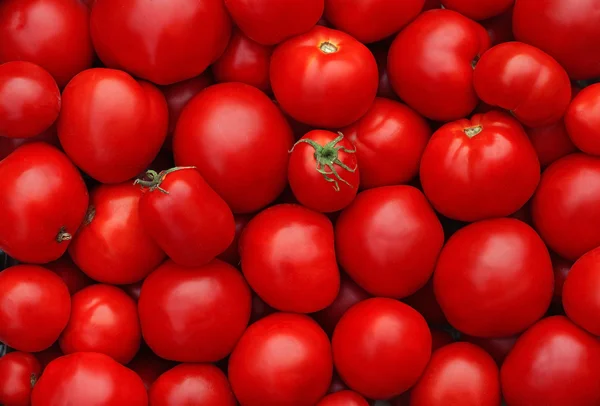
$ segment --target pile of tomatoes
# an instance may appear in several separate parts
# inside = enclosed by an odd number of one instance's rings
[[[0,404],[7,406],[501,406],[600,406],[600,82],[600,0],[0,0],[0,249],[5,268],[0,274],[0,347],[8,352],[0,358]]]

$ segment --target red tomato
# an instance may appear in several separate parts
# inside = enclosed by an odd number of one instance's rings
[[[514,4],[515,0],[487,0],[483,1],[479,0],[441,0],[442,5],[447,9],[454,10],[474,20],[484,20],[498,15],[509,9]]]
[[[74,163],[93,178],[103,183],[118,183],[132,178],[144,171],[158,153],[165,139],[168,122],[168,110],[163,96],[157,88],[145,82],[138,82],[125,72],[109,69],[91,69],[78,74],[63,91],[62,108],[57,127],[59,139],[64,150]]]
[[[240,403],[245,406],[313,406],[325,395],[332,378],[333,364],[329,339],[316,322],[304,315],[285,313],[275,313],[251,325],[240,339],[229,359],[228,375],[235,395]]]
[[[289,125],[281,112],[264,93],[248,85],[239,83],[226,83],[212,86],[202,92],[190,102],[183,112],[177,126],[173,146],[176,164],[180,166],[196,166],[205,180],[228,204],[235,213],[250,213],[258,210],[275,200],[285,187],[287,178],[288,152],[293,143],[293,136]]]
[[[586,153],[592,155],[600,156],[600,129],[597,128],[600,126],[600,120],[597,113],[600,108],[600,84],[593,84],[580,91],[574,98],[566,112],[564,119],[568,135],[577,148]]]
[[[600,342],[597,338],[580,329],[561,315],[544,319],[531,328],[519,338],[503,364],[501,371],[502,392],[508,405],[515,406],[542,405],[547,406],[592,406],[600,404]]]
[[[423,191],[435,209],[446,217],[469,222],[495,217],[507,216],[515,212],[531,198],[540,179],[540,165],[535,151],[520,123],[507,114],[495,110],[484,114],[476,114],[470,119],[462,119],[445,125],[435,132],[424,151],[421,161],[420,178]]]
[[[451,334],[444,330],[431,329],[432,343],[432,352],[433,352],[441,348],[450,344],[454,343],[454,340]]]
[[[175,363],[163,359],[157,356],[151,350],[140,349],[140,350],[133,360],[127,364],[127,367],[135,372],[142,380],[147,391],[157,379],[164,373],[176,365]]]
[[[505,42],[514,41],[514,38],[512,28],[512,18],[513,12],[512,7],[501,14],[479,22],[487,31],[490,37],[492,46]],[[487,3],[479,3],[483,5]]]
[[[64,256],[59,259],[50,263],[44,265],[44,267],[50,270],[59,276],[66,285],[69,291],[70,295],[73,295],[84,288],[94,283],[91,279],[76,266],[68,256]]]
[[[377,96],[394,100],[398,100],[397,96],[394,92],[390,83],[387,67],[388,54],[390,43],[387,41],[382,41],[370,47],[370,49],[376,59],[379,75],[379,82]],[[375,102],[377,102],[377,98]]]
[[[573,264],[572,262],[551,254],[551,256],[555,278],[554,299],[557,299],[562,302],[562,294],[565,281],[568,275]]]
[[[363,397],[356,393],[351,391],[340,391],[329,395],[325,397],[318,402],[316,406],[369,406],[369,404]]]
[[[340,282],[340,276],[336,261],[334,242],[334,231],[330,220],[325,216],[298,205],[284,204],[270,207],[257,215],[248,223],[240,239],[241,266],[245,277],[252,289],[268,304],[278,310],[300,313],[309,313],[321,310],[332,304],[338,293]]]
[[[251,215],[244,215],[238,214],[234,215],[235,227],[235,232],[234,239],[226,250],[216,257],[232,265],[237,267],[240,263],[239,246],[239,240],[243,230],[252,217]]]
[[[340,131],[356,146],[356,153],[360,167],[360,185],[362,189],[407,183],[418,174],[420,158],[431,135],[431,130],[427,122],[413,110],[402,103],[382,98],[377,98],[364,117]]]
[[[469,336],[465,334],[461,334],[462,341],[465,341],[478,346],[485,350],[495,361],[500,366],[502,365],[506,357],[510,352],[514,346],[518,338],[517,336],[514,336],[502,338],[484,338]]]
[[[546,126],[534,128],[527,128],[526,131],[531,142],[537,154],[542,168],[546,167],[555,161],[567,155],[577,151],[577,149],[569,137],[563,119],[557,122]]]
[[[564,114],[569,104],[571,97],[571,85],[567,73],[552,57],[536,48],[524,43],[516,42],[510,42],[496,45],[483,55],[477,63],[473,72],[473,84],[478,96],[487,104],[509,110],[521,122],[530,127],[536,127],[548,125],[559,121]]]
[[[147,277],[142,287],[140,298],[138,302],[139,314],[144,340],[157,356],[167,359],[182,362],[215,362],[227,356],[232,350],[247,326],[250,315],[251,293],[241,274],[231,266],[219,260],[215,260],[201,267],[188,268],[177,265],[169,260],[164,263]]]
[[[56,129],[56,125],[53,125],[45,131],[33,137],[25,138],[16,138],[0,137],[0,160],[5,158],[22,145],[29,143],[41,141],[56,147],[60,148],[60,143],[57,136]]]
[[[75,405],[98,406],[113,406],[117,405],[138,406],[148,406],[148,398],[145,388],[140,378],[134,372],[123,366],[104,354],[83,352],[79,352],[58,358],[50,363],[33,389],[32,394],[32,404],[38,406]]]
[[[37,359],[31,354],[22,352],[11,352],[0,358],[0,402],[5,406],[27,406],[31,405],[31,393],[33,386],[41,373],[41,366]]]
[[[293,38],[276,47],[271,58],[270,75],[272,89],[277,100],[283,110],[296,120],[316,127],[337,128],[349,125],[365,114],[373,102],[377,92],[379,77],[376,61],[369,49],[346,33],[321,26],[317,26],[307,33]]]
[[[84,218],[89,199],[86,186],[80,174],[75,167],[63,153],[45,143],[30,143],[20,147],[9,156],[0,162],[0,214],[2,225],[0,229],[0,249],[19,261],[33,263],[45,263],[56,260],[64,254],[73,236]]]
[[[431,334],[426,322],[420,314],[408,306],[396,300],[383,298],[371,298],[356,304],[345,313],[338,324],[333,335],[332,344],[335,367],[343,381],[352,389],[364,396],[375,399],[387,399],[403,393],[415,384],[425,369],[431,353]]]
[[[422,14],[402,31],[393,42],[388,55],[388,71],[393,88],[400,98],[421,114],[431,119],[442,121],[450,121],[465,117],[477,107],[478,99],[472,85],[473,71],[472,65],[477,58],[487,50],[490,44],[490,38],[483,27],[458,13],[448,10],[433,10]]]
[[[434,269],[435,262],[444,242],[443,229],[433,210],[421,192],[412,186],[388,186],[360,192],[352,204],[342,212],[336,223],[335,238],[337,258],[342,268],[364,289],[372,295],[401,298],[411,295],[426,284]]]
[[[490,338],[505,337],[521,332],[541,318],[549,307],[553,295],[554,277],[550,256],[543,242],[531,227],[518,220],[503,218],[482,221],[466,226],[453,235],[443,248],[438,260],[434,274],[434,289],[436,297],[450,324],[461,332],[478,337]]]
[[[292,147],[288,169],[288,178],[290,186],[298,202],[311,209],[322,212],[335,212],[342,209],[352,202],[357,193],[359,185],[359,171],[356,154],[356,148],[348,138],[344,138],[344,134],[321,130],[312,130],[305,135]]]
[[[439,326],[444,326],[448,324],[446,318],[439,305],[435,296],[433,288],[433,281],[431,278],[423,287],[413,294],[402,300],[404,302],[412,307],[422,315],[430,325]]]

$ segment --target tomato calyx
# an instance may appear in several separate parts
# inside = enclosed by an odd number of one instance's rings
[[[326,41],[324,42],[322,42],[319,46],[319,48],[323,53],[328,54],[334,53],[338,51],[339,49],[337,46],[330,42]]]
[[[476,55],[472,61],[471,62],[472,69],[476,69],[475,68],[480,59],[480,55]]]
[[[59,243],[61,243],[65,241],[69,241],[72,239],[72,235],[66,231],[65,227],[61,227],[56,237],[56,241]]]
[[[158,190],[163,193],[168,195],[170,193],[161,187],[162,182],[168,174],[181,170],[190,169],[196,169],[196,166],[187,166],[183,167],[176,167],[166,170],[162,171],[159,173],[153,170],[149,170],[144,174],[142,178],[139,178],[134,181],[134,185],[141,185],[142,188],[147,188],[151,192],[155,190]]]
[[[470,140],[471,139],[483,131],[483,126],[479,125],[475,126],[474,126],[463,129],[463,131],[467,136]]]
[[[38,379],[36,374],[34,373],[33,372],[30,376],[30,384],[32,388],[33,388]]]

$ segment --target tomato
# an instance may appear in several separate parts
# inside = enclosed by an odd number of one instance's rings
[[[147,391],[157,379],[164,373],[176,365],[175,363],[163,359],[157,356],[151,351],[148,349],[141,348],[137,355],[133,359],[132,361],[127,364],[127,367],[135,372],[142,380]]]
[[[11,352],[0,358],[0,402],[5,406],[30,406],[30,401],[32,388],[41,373],[41,366],[37,359],[31,354],[22,352]]]
[[[57,274],[61,278],[68,288],[70,295],[73,295],[84,288],[94,283],[91,279],[76,266],[68,256],[63,256],[57,260],[44,265],[44,267]]]
[[[469,336],[461,333],[461,340],[478,346],[485,350],[495,361],[500,366],[502,365],[506,357],[510,352],[514,346],[519,336],[513,336],[501,338],[484,338]]]
[[[489,338],[506,337],[523,331],[543,316],[551,302],[554,284],[554,277],[550,256],[543,242],[532,228],[518,220],[506,218],[480,221],[464,227],[451,237],[441,251],[434,273],[434,289],[436,297],[450,324],[461,332],[478,337]]]
[[[484,1],[474,0],[440,0],[444,8],[457,11],[470,18],[476,20],[484,20],[498,15],[509,9],[514,4],[515,0],[488,0]]]
[[[288,178],[290,186],[297,200],[303,205],[311,209],[322,212],[336,212],[350,204],[355,197],[359,186],[359,171],[356,154],[356,148],[348,138],[344,138],[344,134],[321,130],[313,130],[304,135],[292,148],[288,169]]]
[[[240,28],[245,35],[258,43],[266,45],[275,45],[287,39],[309,31],[320,20],[324,7],[324,0],[287,0],[283,3],[279,0],[225,0],[225,4],[236,25]]]
[[[356,393],[351,391],[339,391],[339,392],[331,394],[325,397],[318,402],[316,406],[369,406],[369,404],[363,397]]]
[[[394,92],[390,83],[387,67],[387,63],[389,47],[388,41],[383,41],[369,47],[376,60],[379,74],[379,82],[377,96],[394,100],[398,100],[397,96]],[[377,102],[377,98],[375,102]]]
[[[568,133],[563,120],[557,122],[546,126],[534,128],[527,128],[526,131],[531,142],[537,154],[542,168],[546,167],[555,161],[578,150],[571,140]]]
[[[431,130],[427,122],[413,110],[402,103],[382,98],[377,98],[364,117],[340,131],[356,146],[356,154],[360,168],[360,185],[362,189],[407,183],[415,177],[418,173],[420,159],[431,135]]]
[[[212,77],[206,71],[200,75],[190,79],[175,83],[171,85],[160,87],[163,93],[167,104],[169,115],[168,135],[172,136],[175,130],[176,125],[184,108],[193,97],[201,91],[212,84]]]
[[[454,339],[450,333],[444,330],[435,329],[431,329],[432,343],[432,352],[433,352],[441,348],[450,344],[454,343]]]
[[[9,138],[0,136],[0,160],[5,158],[22,145],[29,143],[37,142],[41,141],[56,147],[60,147],[60,143],[57,136],[56,130],[56,126],[53,125],[45,131],[33,137],[25,138]]]
[[[331,128],[338,128],[349,125],[365,114],[373,102],[377,92],[379,77],[376,61],[369,49],[346,33],[317,25],[309,32],[290,39],[276,47],[271,58],[270,75],[272,89],[277,100],[283,110],[296,120],[316,127]]]
[[[511,6],[511,8],[499,15],[479,22],[487,31],[490,37],[492,46],[507,42],[514,41],[514,38],[512,28],[512,19],[513,11]]]
[[[183,112],[177,125],[173,146],[176,164],[180,166],[195,166],[206,181],[228,204],[235,213],[251,213],[260,209],[275,200],[285,187],[287,179],[288,152],[294,141],[289,125],[280,111],[265,94],[257,89],[243,83],[226,83],[211,86],[192,99]]]
[[[351,35],[362,43],[372,43],[388,37],[398,32],[411,21],[418,16],[424,6],[425,0],[407,0],[403,1],[385,0],[352,1],[344,0],[325,0],[325,17],[334,27]]]
[[[334,232],[332,224],[326,216],[298,205],[284,204],[270,207],[257,215],[248,223],[240,239],[241,268],[247,281],[254,291],[268,304],[278,310],[300,313],[308,313],[321,310],[332,304],[338,293],[340,282],[340,276],[336,261],[334,242]]]
[[[50,363],[33,389],[32,396],[32,405],[39,406],[72,405],[103,406],[125,405],[132,406],[148,406],[148,400],[147,393],[141,380],[134,372],[123,366],[104,354],[84,352],[79,352],[58,358]]]
[[[527,44],[518,42],[501,43],[495,46],[485,53],[477,63],[473,72],[473,84],[478,96],[486,103],[509,110],[521,122],[530,127],[544,126],[557,122],[564,114],[569,104],[571,96],[571,85],[567,73],[552,57],[540,50]]]
[[[495,110],[484,114],[476,114],[470,119],[463,119],[446,124],[436,131],[425,149],[421,160],[420,177],[423,190],[428,199],[437,211],[450,218],[470,222],[488,218],[508,216],[524,205],[532,196],[540,179],[540,165],[535,151],[520,123],[507,114]]]
[[[325,395],[332,378],[333,367],[330,342],[323,330],[309,316],[287,313],[275,313],[251,325],[240,339],[229,359],[228,375],[234,393],[239,402],[245,406],[313,406]]]
[[[436,260],[444,241],[443,229],[433,210],[421,192],[412,186],[388,186],[369,190],[359,193],[353,203],[342,212],[336,223],[335,230],[335,238],[337,258],[341,266],[355,282],[372,295],[401,298],[411,295],[426,284],[433,271]]]
[[[501,371],[502,392],[508,405],[515,406],[543,405],[548,406],[592,406],[600,404],[600,393],[597,389],[600,385],[600,342],[594,337],[579,328],[562,316],[553,316],[545,319],[536,324],[520,337],[504,362]]]
[[[431,278],[425,285],[413,294],[402,300],[404,302],[415,309],[423,316],[430,325],[439,326],[444,326],[448,324],[446,318],[439,305],[435,296],[433,288],[433,281]]]
[[[217,258],[234,266],[240,265],[239,244],[239,240],[242,233],[245,227],[252,217],[251,215],[237,214],[234,215],[235,227],[235,234],[233,240],[227,249],[217,256]]]
[[[364,396],[375,399],[387,399],[403,393],[415,384],[425,369],[431,353],[431,334],[426,322],[420,314],[408,306],[396,300],[383,298],[372,298],[361,302],[350,308],[342,317],[333,334],[332,344],[334,363],[339,375],[350,388]]]
[[[483,27],[458,13],[448,10],[431,10],[421,15],[400,32],[390,47],[388,58],[388,72],[393,88],[400,98],[419,113],[433,120],[450,121],[465,117],[477,106],[478,99],[472,85],[473,71],[472,64],[490,46],[490,38]]]
[[[573,262],[566,260],[555,255],[551,255],[555,277],[554,299],[559,299],[557,300],[562,301],[562,294],[564,286],[565,281],[568,275],[573,264]]]
[[[600,132],[597,127],[600,123],[600,121],[597,117],[597,113],[600,108],[600,84],[593,84],[580,91],[574,98],[566,112],[564,119],[568,135],[577,148],[586,153],[597,156],[600,155]]]
[[[0,163],[0,216],[2,224],[0,228],[0,249],[19,261],[31,263],[45,263],[56,260],[63,255],[79,226],[84,218],[89,198],[85,183],[75,167],[63,153],[45,143],[30,143],[20,147]]]

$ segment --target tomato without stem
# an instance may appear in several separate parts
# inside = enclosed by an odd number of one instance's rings
[[[541,167],[544,168],[562,157],[572,153],[577,152],[577,148],[571,140],[568,133],[563,120],[559,120],[558,122],[545,126],[533,128],[527,128],[526,131],[531,142],[537,154]]]
[[[57,274],[63,281],[66,285],[71,295],[73,295],[84,288],[94,283],[91,279],[76,266],[68,256],[64,256],[59,259],[50,263],[44,265],[44,267]]]
[[[369,404],[363,397],[356,393],[351,391],[340,391],[329,395],[320,400],[315,406],[369,406]]]
[[[164,95],[167,104],[169,115],[168,135],[172,136],[175,130],[176,125],[184,108],[193,97],[201,91],[209,86],[213,83],[211,76],[206,71],[200,75],[193,78],[162,87],[160,88]]]
[[[566,112],[564,119],[568,135],[577,148],[588,154],[597,156],[600,155],[600,131],[598,128],[600,121],[598,117],[600,110],[600,84],[593,84],[580,91],[574,98]]]
[[[31,354],[22,352],[11,352],[0,358],[0,402],[5,406],[27,406],[31,405],[31,393],[33,386],[41,373],[41,366],[37,359]]]
[[[488,0],[484,1],[474,0],[440,0],[444,8],[456,11],[474,20],[484,20],[498,15],[509,9],[514,4],[515,0]]]

